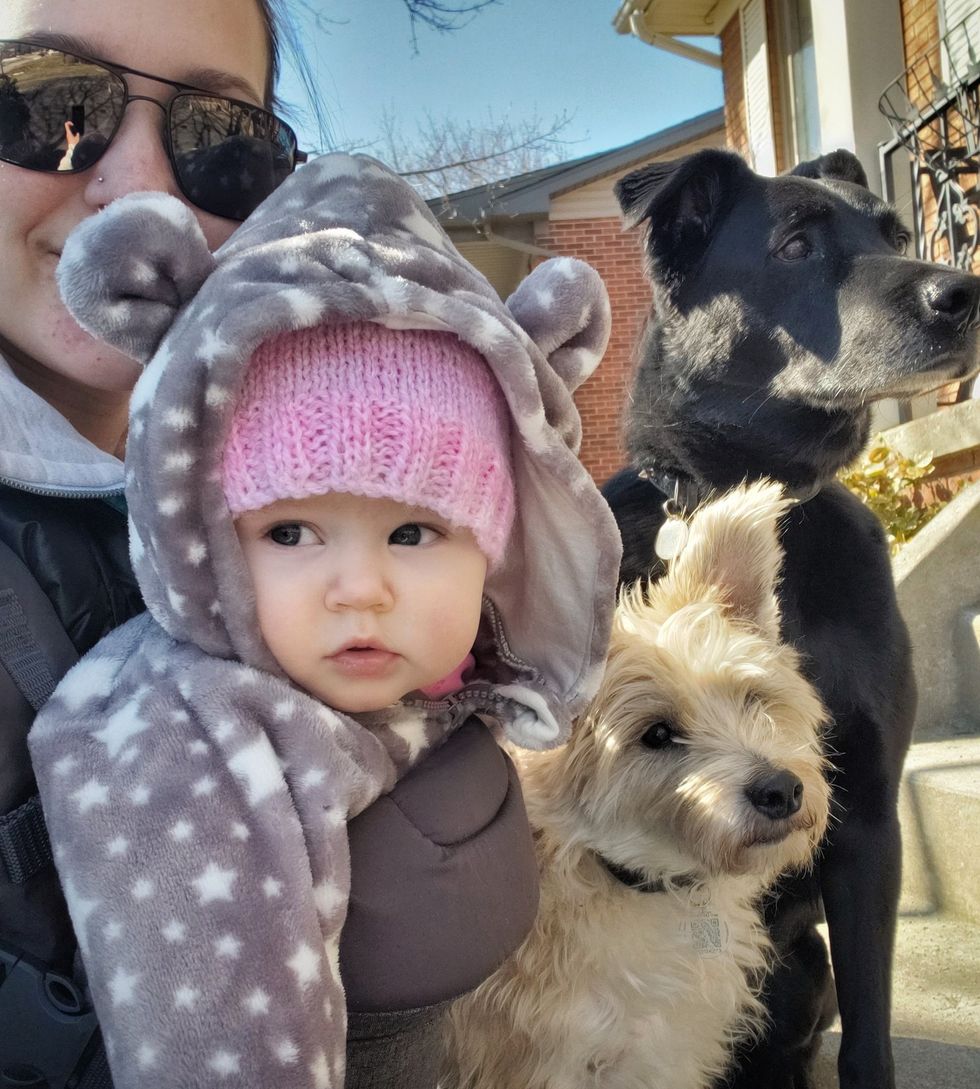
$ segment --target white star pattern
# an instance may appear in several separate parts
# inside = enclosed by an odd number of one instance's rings
[[[197,353],[200,359],[207,364],[213,363],[220,354],[228,349],[228,344],[210,328],[205,328]]]
[[[106,846],[106,852],[109,857],[117,857],[126,853],[130,842],[124,836],[120,835],[113,838]]]
[[[79,762],[73,755],[67,755],[54,763],[53,768],[53,772],[59,776],[65,776],[75,769]]]
[[[79,812],[84,814],[94,807],[106,804],[108,800],[108,788],[94,779],[90,779],[80,788],[69,796],[78,803]]]
[[[142,698],[146,689],[140,689],[126,704],[109,716],[103,729],[93,732],[91,736],[105,744],[110,758],[114,759],[126,746],[129,741],[149,728],[149,722],[139,716]]]
[[[128,796],[133,805],[140,806],[146,805],[149,800],[150,792],[146,786],[141,784],[135,787],[130,791]]]
[[[134,899],[143,900],[151,898],[155,892],[155,886],[153,880],[146,878],[141,878],[136,881],[131,890],[131,893]]]
[[[210,383],[207,387],[205,393],[205,401],[208,407],[214,408],[224,404],[230,399],[230,392],[227,388],[215,383]]]
[[[188,840],[193,835],[194,827],[191,823],[185,820],[178,820],[169,830],[170,837],[176,842],[180,842]]]
[[[140,977],[138,973],[130,973],[120,966],[110,980],[108,984],[112,1000],[113,1006],[126,1005],[132,1002],[135,994],[135,989]]]
[[[206,776],[194,782],[192,789],[194,796],[209,796],[213,793],[217,786],[217,782],[210,776]]]
[[[426,744],[425,721],[424,717],[416,712],[411,712],[405,717],[393,720],[390,724],[392,731],[404,740],[408,746],[410,760],[414,760],[422,750]]]
[[[233,870],[223,870],[216,863],[211,862],[200,876],[190,883],[198,890],[200,905],[204,905],[217,900],[233,902],[231,887],[237,876],[237,872]]]
[[[227,762],[229,768],[236,777],[244,782],[248,795],[249,802],[254,808],[271,795],[285,788],[277,757],[267,737],[263,735],[253,743],[237,751]]]
[[[87,700],[107,695],[112,689],[119,667],[119,662],[114,658],[100,658],[86,657],[70,670],[58,685],[58,698],[69,711],[78,711]]]
[[[174,995],[174,1008],[193,1010],[197,1001],[200,996],[200,992],[196,989],[188,985],[182,985],[175,990]]]
[[[301,990],[305,990],[309,985],[319,980],[321,957],[315,950],[305,943],[301,943],[292,957],[286,963],[296,976],[297,982]]]
[[[278,898],[282,892],[282,882],[270,876],[264,879],[262,887],[264,893],[267,898]]]
[[[294,715],[296,710],[295,702],[286,699],[275,704],[273,710],[273,714],[276,719],[282,721],[287,719]]]
[[[224,1076],[229,1076],[239,1072],[239,1068],[240,1060],[238,1055],[223,1050],[215,1053],[209,1061],[207,1066],[217,1074]]]
[[[329,880],[325,880],[313,888],[314,904],[319,914],[325,918],[332,918],[338,908],[346,902],[347,898],[346,894],[341,891],[339,887]]]
[[[279,1062],[283,1065],[293,1065],[299,1060],[299,1049],[295,1043],[287,1038],[278,1042],[275,1046],[274,1051]]]
[[[249,829],[245,825],[240,822],[233,822],[231,829],[232,836],[238,840],[245,841],[249,839],[250,835]]]
[[[224,742],[236,730],[236,725],[233,721],[225,719],[218,723],[215,727],[213,731],[214,738],[220,742]]]
[[[250,1014],[254,1016],[267,1013],[269,1008],[270,999],[268,994],[260,988],[256,988],[243,1000],[243,1004]]]
[[[207,547],[203,542],[197,541],[193,541],[187,546],[186,553],[186,557],[188,562],[195,567],[200,565],[207,556]]]
[[[209,747],[207,743],[201,740],[195,740],[187,744],[188,753],[193,756],[204,755],[208,753]]]
[[[155,1065],[158,1054],[157,1050],[153,1045],[144,1042],[137,1051],[137,1060],[138,1064],[141,1069],[150,1069]]]
[[[171,919],[161,930],[161,934],[168,942],[173,943],[181,942],[185,939],[187,931],[186,925],[175,919]]]
[[[308,789],[320,785],[325,781],[326,773],[322,768],[315,768],[307,771],[300,777],[300,784],[303,789]]]
[[[229,958],[237,958],[241,949],[242,943],[238,938],[231,934],[225,934],[214,942],[215,951],[218,956]]]

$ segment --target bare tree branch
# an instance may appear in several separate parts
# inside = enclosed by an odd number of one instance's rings
[[[563,135],[572,119],[564,112],[545,124],[537,115],[518,121],[496,118],[489,109],[483,122],[461,121],[426,114],[413,135],[407,136],[389,112],[382,116],[379,155],[410,181],[427,199],[509,178],[559,161],[566,153],[569,142]]]
[[[448,3],[443,0],[402,0],[410,20],[410,31],[413,50],[418,53],[418,43],[417,32],[420,24],[442,33],[458,30],[484,9],[497,4],[501,0],[472,0],[462,3]],[[323,9],[325,0],[294,0],[297,6],[309,14],[318,30],[326,30],[328,25],[341,25],[346,21],[330,18]]]

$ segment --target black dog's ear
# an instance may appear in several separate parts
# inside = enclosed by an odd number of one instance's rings
[[[627,224],[631,226],[648,220],[647,250],[654,276],[668,284],[677,280],[700,260],[714,230],[734,194],[738,175],[750,173],[739,155],[714,149],[707,149],[678,160],[652,164],[625,176],[617,183],[614,190]]]
[[[868,188],[868,181],[866,173],[858,158],[851,152],[845,149],[838,149],[815,159],[800,163],[788,173],[792,176],[798,176],[816,180],[827,179],[845,181]]]

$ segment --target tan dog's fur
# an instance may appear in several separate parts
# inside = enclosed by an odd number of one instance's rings
[[[826,827],[829,797],[819,739],[824,710],[810,685],[801,676],[795,651],[779,642],[779,620],[773,593],[781,560],[775,524],[785,505],[776,486],[759,484],[728,493],[693,516],[688,545],[663,579],[646,591],[636,585],[620,601],[601,691],[563,749],[520,756],[521,774],[541,864],[541,906],[535,927],[520,949],[484,985],[453,1008],[447,1089],[701,1089],[725,1068],[733,1039],[758,1029],[763,1010],[756,996],[772,950],[758,912],[758,896],[781,870],[807,864]],[[779,768],[793,772],[803,784],[802,806],[795,815],[774,820],[755,809],[745,793],[748,784]],[[667,885],[664,892],[640,892],[613,878],[596,855]],[[665,748],[651,748],[640,739],[659,722],[677,732]]]

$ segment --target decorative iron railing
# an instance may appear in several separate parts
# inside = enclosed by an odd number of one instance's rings
[[[904,210],[911,210],[917,257],[972,270],[980,239],[980,18],[978,9],[940,39],[937,45],[916,59],[881,95],[878,107],[891,126],[894,138],[880,146],[880,162],[884,196]]]

